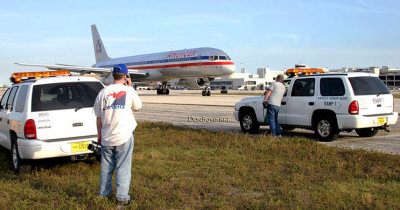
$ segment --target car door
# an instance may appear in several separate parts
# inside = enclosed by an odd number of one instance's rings
[[[6,90],[6,91],[3,95],[0,105],[0,145],[5,146],[4,143],[7,139],[8,137],[6,131],[7,125],[3,122],[6,122],[7,116],[7,110],[5,109],[7,101],[11,88],[10,88]]]
[[[13,87],[7,91],[1,101],[1,102],[0,121],[1,126],[0,131],[1,145],[6,148],[10,149],[9,133],[10,129],[9,120],[9,116],[13,108],[13,105],[16,93],[17,93],[18,87]]]
[[[286,118],[287,112],[287,102],[288,98],[287,96],[289,89],[291,81],[290,79],[286,79],[288,80],[284,80],[283,83],[285,87],[285,92],[281,102],[281,104],[278,116],[278,120],[280,124],[287,124],[287,116]]]
[[[311,126],[311,114],[315,107],[315,78],[303,78],[295,80],[290,93],[290,97],[287,97],[286,124],[290,125]]]

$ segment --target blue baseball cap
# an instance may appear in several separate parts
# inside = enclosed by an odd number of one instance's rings
[[[115,65],[113,68],[113,72],[117,72],[122,73],[126,75],[128,74],[128,69],[125,64],[117,64],[119,65]]]

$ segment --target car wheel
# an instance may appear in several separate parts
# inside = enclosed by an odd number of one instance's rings
[[[316,122],[314,129],[316,135],[320,141],[331,141],[337,138],[339,134],[339,131],[336,123],[332,117],[320,117]]]
[[[361,137],[371,137],[376,135],[378,131],[378,129],[376,128],[363,128],[361,129],[355,129],[356,133]]]
[[[14,136],[12,137],[11,152],[11,165],[15,174],[22,173],[27,173],[31,172],[32,167],[31,166],[28,162],[21,159],[19,153],[16,137]]]
[[[241,128],[244,133],[255,133],[259,131],[259,128],[260,126],[257,120],[255,115],[252,111],[246,110],[240,113],[239,112],[240,120],[240,124]]]

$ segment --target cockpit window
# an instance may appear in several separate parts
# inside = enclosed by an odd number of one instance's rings
[[[231,60],[229,56],[210,56],[209,59],[213,61],[218,60]]]
[[[219,60],[227,60],[227,57],[225,56],[219,56]]]

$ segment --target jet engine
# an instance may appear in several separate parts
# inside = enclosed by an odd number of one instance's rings
[[[109,75],[101,80],[101,82],[107,86],[114,83],[114,80],[112,74]]]
[[[210,81],[212,81],[208,78],[194,78],[192,79],[181,79],[178,81],[178,85],[188,87],[186,88],[197,89],[201,89]]]

